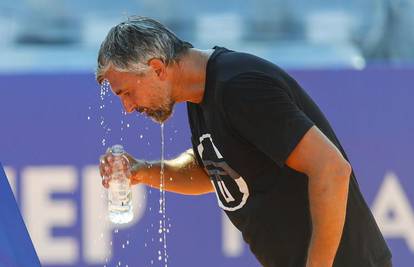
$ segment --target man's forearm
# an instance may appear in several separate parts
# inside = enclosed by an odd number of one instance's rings
[[[341,238],[345,220],[349,182],[350,171],[350,167],[338,173],[331,173],[321,174],[317,177],[309,177],[309,197],[312,222],[312,236],[308,252],[307,267],[332,267],[333,263]]]
[[[213,192],[213,188],[209,178],[203,169],[197,163],[194,157],[192,149],[190,149],[183,153],[175,159],[164,161],[164,190],[182,194],[193,195],[198,195]],[[145,166],[137,173],[138,177],[134,177],[134,179],[138,180],[142,183],[155,188],[160,188],[161,184],[161,161],[156,161],[154,162],[147,162]]]

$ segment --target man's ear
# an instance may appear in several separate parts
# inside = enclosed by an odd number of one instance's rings
[[[166,65],[161,59],[155,58],[153,58],[148,61],[148,65],[150,66],[160,79],[161,80],[165,80],[167,76],[166,69]]]

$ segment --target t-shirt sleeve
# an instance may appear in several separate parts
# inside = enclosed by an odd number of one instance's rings
[[[260,73],[250,73],[239,75],[224,84],[222,94],[222,99],[223,111],[230,125],[237,134],[253,145],[259,150],[264,153],[281,167],[282,167],[290,154],[305,134],[314,124],[299,108],[285,89],[282,89],[272,78]]]

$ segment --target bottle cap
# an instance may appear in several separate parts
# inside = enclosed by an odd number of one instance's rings
[[[115,156],[119,156],[123,155],[125,151],[124,150],[123,146],[118,144],[117,145],[113,145],[110,150],[113,155]]]

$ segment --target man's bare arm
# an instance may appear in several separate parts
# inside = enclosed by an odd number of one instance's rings
[[[309,179],[308,186],[310,207],[312,222],[312,235],[310,245],[308,251],[308,257],[306,267],[332,267],[335,256],[341,239],[346,213],[348,190],[351,169],[350,165],[343,157],[340,152],[320,130],[314,125],[305,135],[293,151],[285,163],[292,168],[306,174]]]
[[[192,148],[187,150],[176,158],[171,160],[164,160],[164,189],[167,191],[189,195],[196,195],[214,192],[214,189],[210,179],[203,168],[198,165]],[[143,167],[142,162],[138,161],[133,167],[133,173],[132,182],[133,184],[142,183],[155,188],[159,188],[161,180],[160,181],[161,161],[151,162],[145,162]]]

